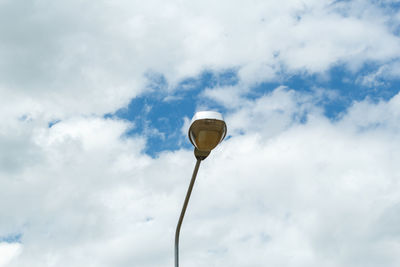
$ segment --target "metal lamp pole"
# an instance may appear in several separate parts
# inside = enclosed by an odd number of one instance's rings
[[[206,155],[205,156],[197,155],[196,154],[200,154],[202,153],[196,149],[198,148],[195,148],[195,154],[197,159],[195,167],[192,176],[187,192],[181,212],[178,223],[176,228],[175,239],[175,267],[179,267],[179,239],[180,231],[183,220],[186,210],[191,194],[200,165],[201,161],[207,157],[210,152]]]
[[[179,267],[179,242],[180,230],[195,181],[200,165],[201,161],[205,159],[210,154],[211,150],[217,146],[224,138],[226,134],[226,125],[220,113],[208,111],[201,112],[197,112],[193,118],[189,131],[189,139],[195,147],[194,154],[197,160],[187,192],[176,229],[175,236],[175,248],[174,252],[175,260],[175,267]]]

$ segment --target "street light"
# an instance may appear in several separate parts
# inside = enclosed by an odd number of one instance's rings
[[[223,140],[226,135],[227,129],[226,125],[221,114],[217,112],[209,111],[202,111],[196,113],[193,118],[189,130],[188,135],[191,142],[195,146],[194,153],[197,160],[190,183],[184,202],[177,226],[175,236],[175,267],[179,267],[179,238],[180,230],[185,213],[193,187],[201,161],[205,159],[216,146]]]

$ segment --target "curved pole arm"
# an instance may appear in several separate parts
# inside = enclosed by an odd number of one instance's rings
[[[180,231],[182,223],[185,213],[190,197],[195,181],[200,164],[201,160],[198,159],[195,166],[191,180],[185,199],[176,230],[175,237],[175,267],[179,267],[179,239]]]
[[[209,154],[211,152],[200,151],[196,148],[194,152],[195,155],[197,160],[192,176],[186,196],[184,202],[182,209],[177,226],[175,236],[175,267],[179,267],[179,241],[180,231],[183,220],[186,210],[191,194],[195,181],[199,168],[201,161],[205,159]]]

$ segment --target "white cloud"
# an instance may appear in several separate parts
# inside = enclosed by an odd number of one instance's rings
[[[193,202],[193,212],[197,214],[190,222],[192,229],[201,229],[194,234],[185,232],[193,242],[200,242],[205,249],[198,257],[217,259],[190,265],[193,255],[187,255],[188,266],[222,264],[233,266],[263,266],[268,265],[291,266],[379,266],[383,263],[389,266],[395,266],[399,263],[398,252],[399,227],[393,227],[399,218],[392,213],[398,209],[399,197],[398,169],[399,152],[397,96],[388,103],[373,104],[366,102],[356,104],[340,122],[330,122],[312,108],[306,124],[295,123],[283,128],[281,122],[290,121],[294,114],[302,110],[302,106],[290,92],[278,91],[265,98],[271,101],[279,96],[281,104],[283,99],[297,107],[291,112],[276,114],[267,104],[260,113],[247,112],[246,121],[234,115],[228,121],[228,126],[244,123],[245,135],[232,137],[216,153],[215,159],[204,164],[210,164],[202,173],[204,181],[198,183],[198,192],[207,192],[207,197],[196,195]],[[378,120],[385,125],[359,130],[359,124],[375,113],[386,115]],[[382,227],[387,221],[391,234],[381,235]],[[357,112],[358,105],[363,105],[369,113]],[[257,103],[243,109],[253,110]],[[221,251],[214,255],[210,250]]]
[[[78,0],[59,3],[44,1],[1,1],[0,6],[0,215],[0,239],[20,232],[21,244],[0,244],[0,258],[7,267],[44,266],[172,266],[175,226],[194,163],[192,151],[163,152],[153,159],[143,153],[147,136],[125,137],[126,131],[134,126],[130,122],[103,118],[103,114],[122,107],[147,88],[144,74],[150,72],[162,73],[172,85],[184,78],[197,74],[206,68],[217,70],[237,68],[240,80],[238,86],[211,88],[202,93],[230,108],[226,117],[230,138],[218,147],[202,165],[181,235],[181,259],[184,266],[399,266],[399,161],[400,157],[399,122],[399,95],[386,102],[372,103],[367,100],[355,103],[337,122],[328,121],[317,104],[321,97],[320,93],[307,94],[280,87],[251,101],[243,96],[252,85],[293,73],[321,73],[336,64],[346,64],[353,71],[369,60],[382,65],[395,63],[399,53],[399,39],[393,32],[399,14],[385,14],[385,9],[364,1],[251,1],[165,2],[98,1],[94,4]],[[148,128],[148,134],[158,134],[157,129]],[[48,122],[61,120],[49,128]],[[184,118],[186,128],[190,119]]]
[[[267,138],[272,135],[279,133],[295,124],[296,124],[306,119],[307,113],[314,110],[314,113],[319,114],[320,110],[316,106],[312,105],[313,96],[308,94],[300,93],[290,90],[283,86],[281,86],[270,93],[258,98],[253,101],[242,101],[243,106],[237,111],[227,117],[227,122],[230,126],[229,129],[229,133],[233,135],[252,133],[256,133]]]
[[[383,86],[387,86],[389,81],[393,79],[398,80],[400,76],[400,62],[398,61],[393,61],[383,65],[379,65],[378,69],[370,72],[365,75],[361,75],[358,77],[356,82],[364,86],[370,87],[379,88]]]
[[[26,114],[46,116],[49,120],[82,114],[102,114],[113,111],[127,104],[129,100],[145,90],[145,73],[153,71],[163,74],[172,85],[186,77],[196,75],[206,68],[218,70],[235,67],[239,69],[239,76],[245,86],[279,77],[279,73],[312,73],[325,71],[335,64],[346,64],[354,70],[369,61],[384,63],[398,57],[400,47],[399,38],[392,32],[396,23],[395,14],[385,14],[386,9],[371,2],[361,1],[304,1],[294,0],[281,2],[261,1],[244,2],[240,1],[172,2],[148,1],[135,3],[131,1],[97,1],[95,5],[82,1],[76,0],[60,5],[45,0],[28,3],[21,1],[1,1],[1,11],[0,88],[2,96],[1,104],[7,114],[11,102],[19,105],[11,110],[19,116]],[[76,16],[77,9],[86,16]],[[15,16],[21,19],[15,22]]]
[[[219,146],[202,165],[182,230],[181,241],[181,265],[196,266],[227,265],[232,266],[263,266],[267,265],[294,266],[399,266],[398,239],[400,232],[398,225],[400,155],[398,95],[388,102],[372,103],[365,101],[355,103],[339,121],[331,122],[314,106],[316,98],[279,87],[270,94],[251,101],[228,114],[227,121],[232,137]],[[17,173],[2,169],[0,192],[0,216],[8,219],[0,221],[0,236],[21,232],[23,249],[7,266],[132,266],[164,266],[173,264],[173,239],[175,226],[194,163],[193,151],[164,152],[154,159],[140,153],[145,144],[141,138],[124,138],[123,134],[130,126],[128,122],[92,117],[82,117],[59,122],[50,128],[32,124],[24,130],[30,132],[29,146],[35,146],[38,156]],[[296,118],[297,114],[308,117],[303,123]]]
[[[203,91],[202,96],[213,100],[221,104],[225,107],[229,109],[230,108],[235,108],[239,107],[243,105],[247,102],[245,95],[250,89],[244,87],[240,85],[211,88],[208,88]]]
[[[0,266],[7,266],[8,263],[11,262],[12,259],[20,254],[22,250],[22,246],[18,243],[10,243],[0,242]]]

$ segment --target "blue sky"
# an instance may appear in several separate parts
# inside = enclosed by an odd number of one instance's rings
[[[187,132],[192,116],[198,110],[216,110],[224,114],[229,134],[202,164],[181,232],[181,265],[189,267],[217,266],[250,267],[276,266],[317,267],[400,266],[400,164],[400,2],[396,0],[361,0],[207,1],[130,1],[126,0],[90,2],[79,0],[65,2],[2,0],[0,4],[0,258],[0,267],[44,266],[71,267],[173,266],[174,231],[195,160]]]
[[[201,96],[204,89],[219,86],[227,86],[236,85],[238,81],[236,73],[232,70],[217,73],[210,71],[205,71],[196,77],[186,78],[172,89],[165,78],[159,74],[148,75],[148,83],[149,91],[131,100],[128,106],[119,110],[112,114],[107,114],[106,117],[111,117],[115,116],[119,118],[128,120],[134,122],[134,128],[127,133],[127,135],[144,134],[148,137],[145,152],[152,156],[156,156],[158,152],[168,150],[176,150],[182,148],[189,148],[191,145],[181,131],[184,124],[183,117],[191,118],[196,111],[198,105],[205,105],[208,109],[222,112],[226,111],[226,108]]]
[[[132,99],[127,107],[118,110],[114,113],[106,114],[105,117],[116,117],[134,122],[134,127],[125,134],[128,136],[137,134],[147,136],[146,148],[144,152],[154,157],[161,151],[170,150],[177,150],[183,147],[190,149],[191,145],[181,130],[184,125],[184,118],[191,118],[200,105],[203,109],[215,110],[225,113],[230,109],[209,98],[205,98],[202,94],[205,89],[211,89],[216,87],[235,86],[240,82],[236,70],[217,71],[207,70],[194,77],[186,78],[175,86],[171,86],[162,74],[152,73],[147,75],[147,86],[150,90]],[[333,97],[328,94],[317,103],[324,111],[324,115],[331,120],[336,120],[341,117],[354,102],[367,99],[372,102],[387,101],[399,92],[400,80],[395,77],[387,79],[379,78],[379,88],[373,85],[365,85],[360,83],[359,78],[375,72],[380,65],[370,63],[355,72],[351,71],[344,65],[333,66],[326,73],[310,75],[305,73],[285,75],[278,81],[263,82],[252,86],[244,97],[248,99],[256,99],[261,96],[269,93],[279,86],[285,86],[296,91],[312,94],[318,88],[323,88],[334,95]],[[232,105],[231,109],[236,108]]]

